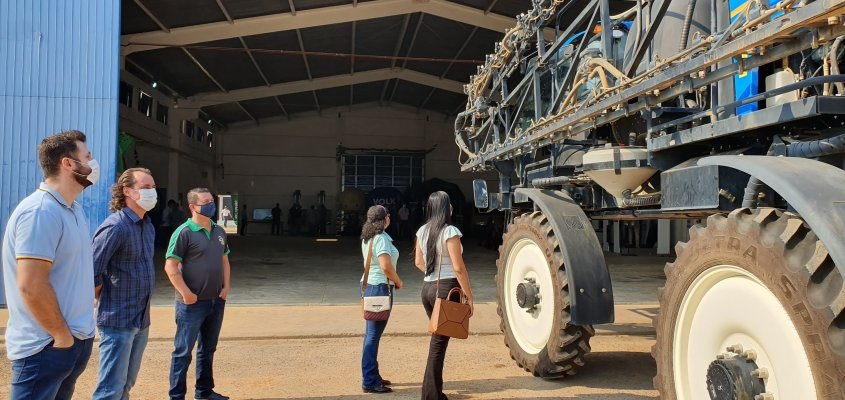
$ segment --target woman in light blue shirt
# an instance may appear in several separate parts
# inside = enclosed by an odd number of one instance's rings
[[[372,243],[372,254],[368,276],[362,276],[361,282],[367,279],[365,294],[369,296],[382,296],[390,294],[392,304],[392,291],[389,286],[395,286],[395,290],[402,288],[403,284],[396,271],[395,266],[399,256],[397,248],[393,244],[393,240],[385,231],[390,223],[389,213],[386,208],[380,205],[369,207],[366,221],[362,229],[361,240],[361,250],[365,263]],[[377,357],[380,339],[388,321],[374,321],[366,320],[366,329],[364,339],[362,362],[362,390],[367,393],[388,393],[393,391],[388,386],[390,382],[381,378],[378,367]]]
[[[473,304],[473,296],[467,270],[462,257],[461,231],[449,223],[452,215],[452,208],[448,194],[440,190],[430,195],[426,207],[427,222],[418,230],[415,253],[415,264],[425,275],[421,296],[426,313],[431,318],[436,298],[445,298],[452,288],[459,287],[466,295],[471,308]],[[443,386],[442,375],[449,338],[450,337],[432,333],[427,363],[422,385],[422,400],[439,400],[447,398],[442,392]],[[456,297],[452,301],[459,301]]]

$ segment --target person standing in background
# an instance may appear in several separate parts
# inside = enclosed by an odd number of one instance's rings
[[[228,239],[225,231],[211,220],[216,216],[216,204],[207,188],[195,188],[188,192],[187,198],[192,217],[176,229],[170,240],[166,256],[165,270],[170,281],[176,290],[176,332],[170,372],[170,400],[184,400],[187,390],[186,379],[192,356],[193,347],[197,342],[195,400],[229,400],[226,396],[214,392],[213,361],[223,320],[225,304],[230,288],[230,272]]]
[[[275,206],[271,211],[271,217],[272,215],[271,224],[271,235],[281,235],[282,233],[281,219],[282,215],[282,211],[278,202]]]
[[[314,205],[311,205],[306,212],[306,216],[307,234],[314,236],[318,235],[318,216],[317,211]]]
[[[398,211],[399,222],[398,227],[398,237],[402,240],[407,239],[409,235],[410,231],[409,219],[410,217],[410,211],[404,202],[401,207]]]
[[[73,397],[76,381],[85,369],[92,352],[95,331],[94,306],[94,272],[93,253],[87,218],[81,204],[76,200],[84,189],[96,183],[100,175],[99,165],[86,146],[86,137],[82,132],[73,130],[55,134],[44,139],[38,147],[38,157],[45,179],[36,191],[21,201],[10,216],[3,238],[2,261],[4,284],[9,316],[5,334],[7,356],[11,362],[10,385],[10,400],[49,399],[68,400]]]
[[[239,217],[238,221],[240,229],[239,230],[239,235],[242,236],[246,236],[247,224],[247,206],[245,203],[243,206],[241,215]]]
[[[222,219],[224,228],[227,227],[228,221],[231,220],[232,214],[231,210],[229,209],[228,205],[223,205],[223,210],[222,208],[221,215]]]
[[[100,333],[99,376],[93,399],[98,400],[120,400],[129,398],[129,393],[136,381],[140,368],[143,354],[148,341],[150,321],[150,304],[155,280],[154,255],[155,231],[148,213],[157,203],[156,185],[150,171],[144,168],[132,168],[123,172],[112,189],[112,198],[108,208],[113,212],[99,227],[94,237],[95,296],[98,300],[97,323]]]

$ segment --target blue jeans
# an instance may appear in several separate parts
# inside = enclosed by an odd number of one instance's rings
[[[378,387],[382,385],[382,379],[380,375],[377,358],[380,339],[386,327],[388,321],[375,321],[365,320],[366,327],[363,346],[362,363],[362,387],[370,389]],[[367,295],[379,296],[388,295],[389,289],[387,284],[381,284],[377,285],[367,285],[366,292]]]
[[[197,349],[195,398],[204,398],[211,394],[214,387],[213,372],[213,357],[216,349],[224,315],[225,301],[219,298],[208,300],[198,300],[195,304],[187,305],[179,301],[176,302],[176,321],[177,329],[174,342],[175,348],[172,354],[169,395],[171,399],[184,399],[187,391],[186,382],[187,370],[191,363],[194,344],[198,342]]]
[[[21,359],[11,361],[11,387],[10,400],[39,400],[43,399],[70,400],[73,396],[76,381],[83,372],[91,355],[93,344],[93,338],[83,340],[74,338],[74,343],[70,348],[58,349],[52,347],[52,343],[34,355]]]
[[[129,400],[129,392],[134,385],[136,381],[141,364],[143,353],[148,341],[149,329],[100,327],[100,344],[99,376],[96,389],[93,395],[94,400]]]

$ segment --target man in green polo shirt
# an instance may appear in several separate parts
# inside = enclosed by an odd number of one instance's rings
[[[212,196],[206,188],[194,188],[187,193],[188,206],[192,216],[174,231],[167,250],[165,269],[171,282],[176,290],[176,319],[177,329],[174,342],[175,348],[172,354],[169,397],[173,400],[184,400],[187,391],[186,378],[194,345],[199,338],[197,349],[197,369],[194,399],[199,400],[225,400],[230,399],[213,391],[214,385],[212,364],[223,319],[225,303],[230,287],[230,265],[228,260],[229,248],[226,234],[223,228],[215,224],[216,207]]]

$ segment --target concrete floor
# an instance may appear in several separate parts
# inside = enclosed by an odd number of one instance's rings
[[[363,269],[358,239],[342,237],[335,241],[318,241],[313,238],[257,235],[244,237],[230,236],[233,287],[228,304],[302,305],[307,304],[333,305],[358,303],[358,283]],[[651,256],[630,256],[606,255],[613,281],[616,304],[653,304],[657,302],[657,288],[664,284],[663,266],[670,258]],[[471,238],[464,241],[464,256],[470,272],[471,282],[477,303],[496,302],[495,278],[497,251],[477,246]],[[396,293],[396,303],[401,304],[418,304],[423,275],[413,265],[412,241],[404,241],[397,244],[401,255],[397,270],[407,286]],[[161,267],[157,272],[157,282],[153,306],[164,306],[173,304],[174,292]],[[163,266],[164,254],[156,255],[157,265]]]

